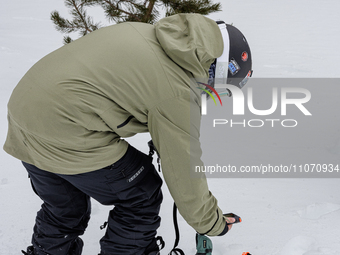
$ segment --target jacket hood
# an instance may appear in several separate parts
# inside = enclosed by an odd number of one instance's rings
[[[155,26],[156,36],[161,46],[169,57],[177,64],[184,69],[192,73],[195,79],[204,78],[208,77],[208,71],[211,64],[215,59],[222,55],[223,51],[223,39],[219,28],[216,22],[199,14],[178,14],[161,19]]]

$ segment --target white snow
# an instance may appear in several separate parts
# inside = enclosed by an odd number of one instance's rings
[[[340,204],[324,203],[318,204],[320,203],[315,203],[310,205],[309,205],[302,209],[297,211],[300,217],[306,219],[316,220],[323,216],[324,215],[334,212],[340,209]]]
[[[241,224],[233,226],[232,231],[223,237],[213,237],[214,255],[240,255],[247,250],[254,255],[334,255],[340,253],[340,195],[339,178],[329,179],[227,179],[222,179],[208,179],[211,191],[217,198],[222,209],[239,214],[243,220]],[[252,48],[254,77],[314,77],[339,78],[339,59],[340,19],[338,13],[340,1],[336,0],[278,0],[274,1],[266,0],[253,1],[249,0],[230,1],[222,0],[223,11],[209,16],[214,19],[221,19],[238,27],[246,36]],[[62,1],[42,0],[18,1],[2,1],[0,12],[0,134],[0,145],[4,143],[7,131],[6,106],[11,92],[24,73],[39,59],[62,45],[62,35],[55,30],[49,18],[50,12],[57,9],[66,17],[68,13]],[[0,150],[0,254],[18,254],[29,245],[36,212],[40,206],[41,202],[32,191],[25,171],[20,162]],[[110,208],[93,201],[92,216],[89,226],[83,237],[85,244],[83,255],[97,254],[99,250],[98,240],[104,233],[98,228],[106,219]],[[165,185],[163,186],[164,200],[161,211],[162,223],[158,234],[163,236],[167,245],[161,254],[167,254],[173,245],[174,237],[172,222],[172,200]],[[195,254],[194,231],[179,217],[181,236],[180,247],[188,254]],[[142,134],[128,140],[142,151],[147,152],[148,135]],[[329,150],[335,155],[339,155],[340,134],[334,132],[329,134],[333,141],[329,146]],[[339,103],[333,107],[334,115],[338,116]],[[263,152],[272,155],[276,152],[262,147]],[[322,93],[328,93],[329,97],[338,97],[329,90]],[[97,14],[96,22],[102,18]]]

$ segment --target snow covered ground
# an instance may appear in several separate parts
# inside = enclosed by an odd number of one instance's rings
[[[214,255],[240,255],[246,251],[259,255],[334,255],[340,253],[340,201],[339,197],[340,187],[338,178],[328,179],[284,179],[280,178],[266,179],[217,179],[208,179],[212,193],[218,198],[220,207],[228,211],[234,212],[242,216],[244,222],[233,227],[232,231],[225,236],[212,238],[214,246]],[[253,1],[249,0],[230,1],[222,0],[223,12],[211,15],[212,19],[220,19],[233,24],[244,32],[252,48],[254,77],[297,77],[340,78],[338,61],[340,57],[339,45],[340,23],[338,12],[340,5],[339,0],[278,0],[274,1],[266,0]],[[62,45],[62,36],[54,29],[49,17],[51,11],[57,9],[65,15],[67,11],[63,5],[63,1],[41,0],[26,1],[18,0],[1,2],[0,20],[0,144],[4,143],[7,131],[6,106],[11,92],[24,73],[40,58]],[[36,211],[39,209],[41,201],[32,192],[27,175],[20,162],[0,150],[0,254],[15,255],[29,244]],[[106,219],[110,207],[103,206],[93,201],[92,217],[88,229],[83,237],[85,244],[83,255],[97,254],[99,250],[98,241],[103,234],[99,227]],[[172,222],[172,200],[165,185],[163,189],[165,199],[161,210],[162,222],[159,232],[168,244],[162,254],[166,254],[172,248],[174,237]],[[188,254],[195,254],[194,231],[179,217],[181,233],[180,247]],[[146,153],[149,136],[144,134],[128,139],[135,146]],[[340,135],[339,127],[331,136],[339,141]],[[329,110],[338,116],[339,103]],[[340,155],[339,145],[332,153]],[[327,88],[330,97],[334,97],[331,88]],[[263,150],[263,154],[275,152]],[[237,136],[233,144],[237,143]]]

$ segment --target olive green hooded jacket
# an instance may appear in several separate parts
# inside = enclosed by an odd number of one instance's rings
[[[202,166],[199,137],[200,131],[200,92],[194,79],[207,78],[210,64],[223,53],[223,40],[219,29],[214,21],[197,14],[182,14],[164,18],[154,25],[140,23],[128,22],[102,28],[54,51],[37,62],[25,75],[14,90],[8,104],[8,118],[9,128],[4,150],[12,156],[50,172],[65,174],[77,174],[93,171],[107,166],[122,158],[129,144],[122,138],[149,131],[161,158],[164,178],[182,216],[198,233],[206,233],[211,236],[218,235],[225,229],[225,221],[214,197],[209,191],[205,177],[198,178],[191,176],[195,165]]]

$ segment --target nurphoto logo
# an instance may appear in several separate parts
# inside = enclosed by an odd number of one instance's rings
[[[266,116],[268,117],[279,110],[281,116],[287,116],[287,105],[294,105],[303,115],[308,116],[312,115],[305,105],[305,104],[311,100],[311,95],[310,91],[304,88],[290,87],[281,87],[283,88],[272,87],[267,89],[271,89],[271,98],[261,98],[261,100],[271,100],[271,104],[270,108],[264,109],[256,109],[254,106],[254,101],[253,88],[249,87],[245,90],[247,94],[247,100],[245,100],[244,91],[236,86],[227,84],[215,84],[214,88],[207,84],[200,83],[207,88],[198,88],[206,92],[201,94],[201,114],[206,116],[208,112],[207,105],[208,95],[214,102],[216,106],[217,104],[215,97],[217,97],[220,102],[220,106],[223,106],[220,96],[228,94],[231,96],[232,104],[232,115],[245,115],[245,106],[253,115],[260,116]],[[238,125],[253,127],[262,127],[267,123],[274,127],[276,122],[280,122],[282,127],[295,127],[299,124],[296,119],[272,119],[268,118],[264,119],[253,119],[247,120],[245,119],[241,122],[236,122],[231,119],[220,118],[220,119],[213,119],[213,127],[220,125],[224,125],[228,124],[232,127]],[[299,94],[299,98],[290,98],[288,94]],[[222,88],[224,92],[220,93],[216,91]]]

